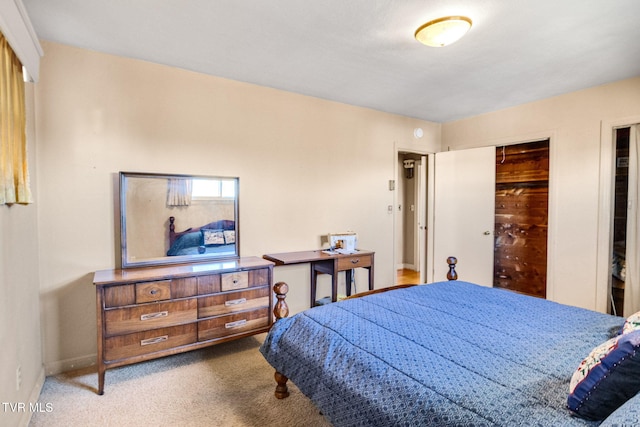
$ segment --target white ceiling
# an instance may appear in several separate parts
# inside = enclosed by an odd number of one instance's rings
[[[577,90],[640,75],[640,0],[262,0],[22,0],[40,39],[182,68],[189,70],[435,122],[447,122]],[[414,30],[426,21],[452,14],[469,16],[474,26],[463,39],[446,48],[429,48],[418,43],[413,37]]]

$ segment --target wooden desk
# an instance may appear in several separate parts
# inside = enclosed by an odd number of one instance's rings
[[[264,255],[263,258],[273,262],[278,266],[305,263],[309,263],[311,275],[310,279],[311,287],[310,307],[317,305],[316,299],[317,277],[319,273],[331,274],[332,278],[331,297],[332,302],[337,301],[337,277],[339,272],[345,271],[346,277],[346,295],[351,296],[351,284],[353,269],[358,268],[365,268],[369,270],[369,277],[368,286],[369,290],[373,290],[374,284],[374,252],[365,250],[358,250],[358,253],[345,255],[339,254],[327,254],[319,250],[292,252]]]

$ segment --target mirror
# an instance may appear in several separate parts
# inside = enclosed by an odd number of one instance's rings
[[[235,177],[172,175],[148,173],[120,172],[120,213],[122,268],[189,262],[230,259],[239,257],[238,197],[239,179]]]

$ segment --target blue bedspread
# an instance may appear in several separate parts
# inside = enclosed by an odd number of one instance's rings
[[[624,319],[501,290],[455,281],[406,288],[314,308],[276,322],[261,348],[262,354],[275,369],[288,377],[319,409],[334,426],[427,426],[570,426],[598,425],[571,416],[566,408],[569,383],[572,374],[582,360],[595,346],[609,339],[612,328],[619,328]]]

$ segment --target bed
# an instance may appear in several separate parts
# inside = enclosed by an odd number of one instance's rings
[[[167,252],[167,256],[174,256],[204,254],[236,254],[236,242],[235,221],[231,220],[220,220],[212,222],[196,228],[189,228],[180,232],[176,232],[175,217],[171,216],[169,219],[169,248]]]
[[[278,300],[274,310],[277,320],[259,350],[276,371],[276,398],[288,397],[287,380],[291,380],[335,426],[597,426],[640,426],[640,354],[640,330],[626,329],[625,319],[494,288],[489,288],[457,280],[405,287],[313,308],[289,317],[285,299],[288,286],[283,281],[273,286]]]

